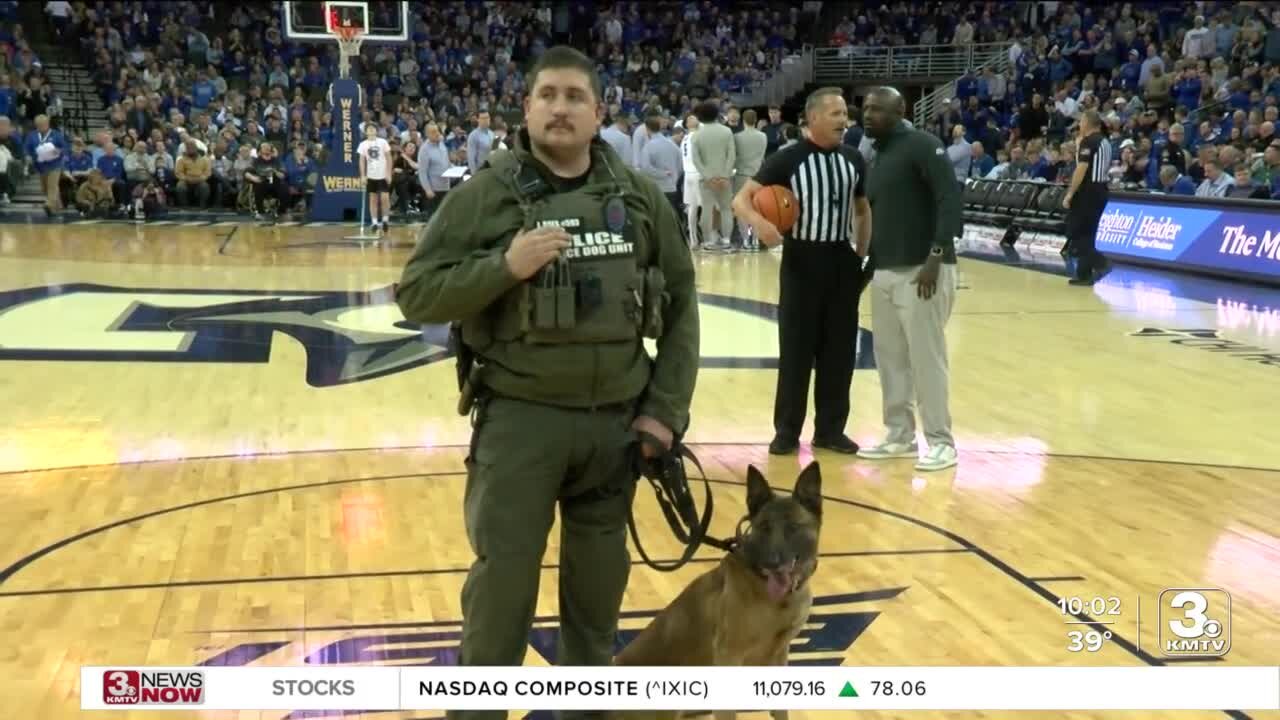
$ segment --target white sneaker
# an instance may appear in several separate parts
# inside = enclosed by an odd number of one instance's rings
[[[898,458],[918,458],[918,446],[914,443],[893,443],[885,442],[873,447],[865,448],[858,451],[857,456],[864,459],[875,460]]]
[[[915,465],[915,469],[924,472],[943,470],[958,465],[958,454],[955,448],[949,445],[934,445]]]

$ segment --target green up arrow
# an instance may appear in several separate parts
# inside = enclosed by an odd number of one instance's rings
[[[858,697],[858,695],[851,683],[847,681],[839,694],[839,697]]]

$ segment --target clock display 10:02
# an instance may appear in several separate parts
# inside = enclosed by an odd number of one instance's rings
[[[753,691],[757,697],[821,697],[826,695],[825,682],[820,680],[803,681],[795,680],[776,680],[774,681],[753,681],[752,686]]]

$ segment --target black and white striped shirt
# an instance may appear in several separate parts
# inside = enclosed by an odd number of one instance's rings
[[[796,240],[819,243],[851,243],[851,221],[854,199],[865,197],[865,163],[858,150],[842,143],[831,149],[825,149],[803,139],[767,157],[753,180],[764,186],[781,185],[789,187],[798,200],[799,214],[795,224],[787,234]]]
[[[1082,184],[1082,190],[1086,186],[1091,186],[1095,189],[1102,189],[1109,181],[1109,174],[1112,161],[1112,152],[1111,143],[1099,132],[1095,132],[1082,139],[1077,150],[1076,163],[1089,163],[1089,169]]]

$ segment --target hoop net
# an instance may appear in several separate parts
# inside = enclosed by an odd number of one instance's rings
[[[358,56],[364,37],[363,31],[356,27],[336,27],[331,31],[336,37],[339,47],[340,54],[339,69],[340,77],[345,78],[349,77],[350,57]]]

